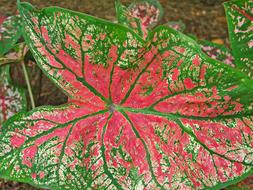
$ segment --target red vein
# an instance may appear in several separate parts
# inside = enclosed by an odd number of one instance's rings
[[[250,20],[253,21],[253,17],[244,11],[244,10],[234,6],[232,6],[232,10],[233,9],[237,11]]]

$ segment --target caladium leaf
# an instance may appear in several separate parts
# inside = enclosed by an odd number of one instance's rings
[[[118,23],[122,24],[131,28],[138,34],[141,36],[145,35],[144,34],[142,30],[141,23],[140,19],[136,18],[131,15],[130,14],[128,8],[120,3],[120,0],[116,0],[115,3],[117,17]]]
[[[233,67],[235,67],[234,60],[234,58],[232,54],[231,50],[222,45],[218,44],[205,40],[197,40],[199,44],[200,44],[202,49],[208,56],[212,58],[220,61]]]
[[[25,111],[26,109],[26,100],[25,93],[24,89],[13,84],[10,77],[10,66],[8,65],[6,66],[0,67],[0,116],[0,127],[2,126],[3,122],[15,114],[21,111]]]
[[[232,50],[233,55],[235,59],[236,66],[246,73],[251,77],[253,76],[253,13],[253,1],[251,0],[234,0],[224,3],[228,22],[229,34]]]
[[[181,21],[171,21],[167,23],[168,26],[178,31],[183,32],[184,31],[186,27],[184,23]]]
[[[228,190],[252,190],[253,188],[253,176],[251,176],[242,181],[234,185],[232,185],[225,189]]]
[[[69,97],[69,103],[58,107],[47,107],[37,108],[31,112],[18,114],[12,118],[4,125],[0,139],[0,177],[8,178],[54,189],[187,189],[220,188],[238,181],[252,173],[253,158],[252,125],[253,82],[245,75],[230,67],[207,57],[195,41],[180,33],[165,26],[156,28],[145,40],[131,30],[121,25],[115,24],[87,15],[55,7],[47,8],[40,11],[25,3],[21,3],[19,7],[25,26],[25,39],[40,67]]]
[[[1,23],[0,21],[0,57],[4,54],[8,52],[15,44],[17,42],[21,35],[21,20],[20,15],[14,15],[16,16],[11,16],[4,19],[0,19],[3,22]]]
[[[192,34],[188,34],[188,36],[195,40],[201,47],[203,52],[207,54],[208,56],[212,58],[220,61],[233,67],[235,67],[234,62],[234,58],[230,49],[227,48],[223,45],[214,43],[210,41],[206,40],[199,40],[196,36]],[[183,22],[179,21],[177,22],[168,22],[167,25],[172,28],[178,31],[183,32],[185,28],[185,26]]]
[[[2,24],[7,17],[8,16],[0,15],[0,26]]]
[[[131,28],[137,33],[145,38],[146,38],[148,34],[148,30],[155,26],[162,17],[163,15],[163,9],[158,0],[140,0],[136,1],[129,6],[130,7],[125,7],[125,6],[121,4],[120,0],[116,0],[116,12],[118,20],[119,23],[127,26]]]

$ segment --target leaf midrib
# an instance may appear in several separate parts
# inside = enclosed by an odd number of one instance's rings
[[[213,117],[196,116],[192,116],[182,115],[177,112],[178,113],[164,113],[156,110],[151,107],[139,108],[125,107],[117,106],[116,104],[116,110],[123,111],[131,112],[134,113],[138,113],[148,115],[154,115],[158,116],[165,117],[172,120],[184,118],[189,119],[209,121],[208,120],[214,121],[218,121],[228,119],[241,119],[244,117],[251,117],[252,115],[251,113],[245,114],[239,114],[239,113],[236,115],[220,115],[216,117],[211,118]]]

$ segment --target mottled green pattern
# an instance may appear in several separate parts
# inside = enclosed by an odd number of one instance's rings
[[[133,18],[130,14],[129,16],[128,8],[120,3],[120,0],[117,0],[115,4],[116,7],[117,19],[119,23],[132,28],[135,32],[141,36],[143,36],[143,34],[141,26],[140,20],[136,18]]]
[[[235,62],[236,66],[252,78],[253,76],[253,0],[232,0],[224,4],[225,6],[228,23],[229,33],[233,56],[235,57]]]
[[[137,0],[131,4],[127,7],[122,4],[121,4],[120,0],[116,0],[115,2],[116,10],[116,14],[118,21],[118,23],[122,24],[132,29],[138,34],[144,38],[146,38],[150,29],[154,27],[161,19],[163,15],[163,9],[161,5],[158,0]]]
[[[183,32],[184,31],[186,27],[184,23],[180,20],[181,21],[171,21],[167,22],[167,25],[172,28],[181,32]]]
[[[9,118],[15,114],[21,111],[25,111],[26,109],[26,100],[25,93],[24,89],[14,85],[10,77],[10,66],[9,65],[0,67],[0,116],[0,127],[2,126],[3,122],[4,122]]]
[[[11,16],[6,19],[0,26],[0,57],[4,54],[8,52],[15,44],[21,36],[21,20],[20,15],[14,15],[16,16]]]
[[[234,60],[234,56],[233,58],[231,50],[227,48],[223,45],[214,43],[206,40],[197,40],[197,41],[201,46],[202,50],[209,56],[214,59],[218,60],[233,67],[235,67]]]

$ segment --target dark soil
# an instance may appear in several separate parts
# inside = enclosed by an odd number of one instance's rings
[[[198,38],[205,39],[228,45],[228,37],[226,20],[224,10],[222,4],[225,0],[159,0],[164,8],[164,17],[160,24],[163,24],[169,21],[175,21],[180,20],[186,24],[186,33],[191,33],[198,37]],[[40,8],[47,6],[58,6],[82,12],[106,19],[111,20],[115,20],[114,0],[30,0],[29,2]],[[58,105],[67,101],[67,97],[58,89],[55,86],[41,71],[36,65],[30,62],[28,67],[31,81],[36,102],[36,106],[47,105]],[[35,188],[28,185],[14,182],[9,182],[4,180],[0,180],[0,190],[31,190]],[[16,0],[0,0],[0,15],[7,14],[14,14],[16,11]],[[25,87],[25,83],[22,71],[19,65],[14,65],[12,68],[12,74],[15,82]],[[122,0],[123,3],[127,3],[132,2],[129,0]]]

